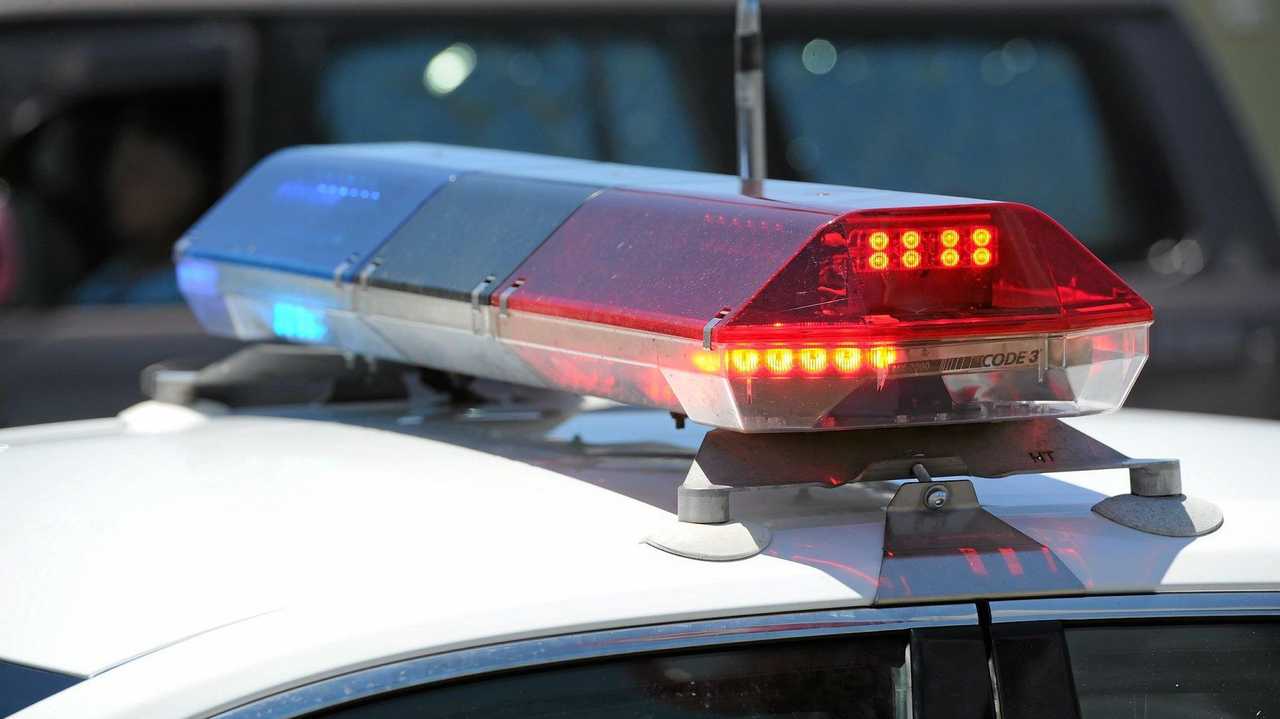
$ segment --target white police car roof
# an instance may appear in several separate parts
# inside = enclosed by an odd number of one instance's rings
[[[774,540],[767,554],[736,562],[701,562],[670,555],[640,542],[656,526],[669,521],[689,460],[639,451],[609,452],[622,439],[626,447],[697,446],[701,430],[675,431],[665,413],[625,408],[582,413],[557,427],[531,420],[483,435],[499,450],[491,453],[414,435],[429,433],[398,409],[310,410],[294,417],[204,414],[181,407],[146,402],[112,419],[0,431],[0,502],[7,518],[0,526],[0,659],[87,676],[111,670],[110,681],[85,681],[29,709],[20,716],[187,716],[339,672],[420,654],[526,637],[699,618],[871,604],[882,551],[886,493],[868,484],[812,493],[807,503],[795,501],[802,488],[770,489],[740,511],[773,527]],[[1280,588],[1280,563],[1272,533],[1277,509],[1266,452],[1280,437],[1280,424],[1265,421],[1127,410],[1069,423],[1132,455],[1179,455],[1187,492],[1219,504],[1227,518],[1220,531],[1193,540],[1158,537],[1117,526],[1089,511],[1102,496],[1127,491],[1126,475],[1120,471],[974,480],[985,509],[1050,548],[1097,594]]]

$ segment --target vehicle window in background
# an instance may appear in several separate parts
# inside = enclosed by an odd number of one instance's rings
[[[323,74],[319,100],[322,123],[330,142],[358,142],[419,140],[680,168],[701,168],[703,161],[697,138],[682,99],[678,71],[669,57],[652,44],[634,39],[595,43],[562,35],[523,41],[438,35],[415,40],[351,46],[336,53]]]
[[[1280,624],[1214,624],[1099,626],[1067,628],[1065,632],[1071,667],[1083,719],[1177,719],[1181,717],[1268,717],[1280,715]]]
[[[388,719],[404,717],[474,717],[523,719],[593,717],[660,719],[694,717],[829,717],[833,719],[904,719],[911,716],[912,698],[906,634],[847,638],[760,646],[690,654],[649,656],[517,674],[502,675],[420,690],[316,715],[336,719]]]
[[[845,40],[835,36],[772,44],[768,51],[766,70],[775,115],[784,121],[785,160],[803,180],[1026,202],[1053,216],[1104,259],[1144,251],[1152,238],[1140,236],[1133,203],[1128,203],[1087,77],[1072,51],[1061,43],[1023,38],[991,40],[921,39]]]
[[[181,301],[171,263],[172,245],[218,195],[221,119],[216,106],[217,87],[196,89],[178,88],[139,94],[106,95],[66,106],[8,146],[0,148],[0,173],[9,190],[0,213],[0,259],[11,265],[0,273],[0,304],[24,306],[123,304],[173,304]]]

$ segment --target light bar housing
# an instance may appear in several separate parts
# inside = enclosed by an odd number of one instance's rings
[[[279,339],[336,346],[360,354],[512,382],[589,394],[685,414],[695,421],[739,431],[792,431],[981,421],[1097,413],[1120,407],[1146,359],[1150,307],[1052,219],[1025,205],[770,180],[763,199],[738,195],[738,178],[424,143],[295,148],[267,157],[196,224],[177,246],[179,285],[198,318],[210,332],[247,339]]]

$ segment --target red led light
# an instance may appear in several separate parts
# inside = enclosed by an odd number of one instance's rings
[[[751,375],[756,373],[760,366],[760,354],[757,350],[751,349],[736,349],[730,352],[730,359],[732,368],[735,373],[741,375]]]
[[[869,351],[869,357],[871,366],[877,369],[885,369],[892,365],[896,360],[897,352],[894,348],[888,347],[875,347]]]
[[[784,375],[789,373],[794,365],[794,354],[791,349],[783,348],[767,349],[764,354],[765,359],[765,363],[770,373],[774,375]]]
[[[833,364],[837,370],[842,373],[850,373],[855,372],[861,367],[861,350],[857,348],[837,348],[832,351],[832,358]]]
[[[862,261],[870,269],[878,271],[895,270],[902,271],[975,267],[989,267],[996,262],[996,234],[994,228],[984,225],[962,225],[950,217],[943,217],[940,223],[926,224],[920,228],[903,228],[875,229],[860,232],[856,229],[848,235],[853,246],[865,245],[860,253],[854,252],[855,262]]]
[[[822,348],[804,348],[797,352],[800,368],[805,374],[821,374],[826,371],[828,364],[828,354],[826,349]]]
[[[865,349],[853,347],[806,347],[802,348],[774,347],[761,349],[751,348],[733,348],[727,352],[728,361],[724,365],[732,377],[791,377],[850,376],[864,370],[864,355],[866,359],[865,370],[873,373],[893,366],[898,360],[899,353],[896,347],[877,346]],[[690,360],[693,367],[702,372],[716,374],[721,371],[722,363],[715,353],[701,350],[693,353]]]

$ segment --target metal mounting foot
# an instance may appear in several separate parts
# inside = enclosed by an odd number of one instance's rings
[[[1196,537],[1211,533],[1223,525],[1224,517],[1221,509],[1209,502],[1184,495],[1182,491],[1179,461],[1169,460],[1138,465],[1130,468],[1131,493],[1102,499],[1092,510],[1103,517],[1120,525],[1151,534],[1173,537]]]
[[[644,542],[654,547],[682,557],[708,561],[729,561],[748,558],[762,552],[771,541],[771,531],[761,524],[745,522],[729,522],[713,524],[701,524],[693,522],[676,521],[647,537]]]
[[[678,489],[677,512],[678,520],[645,538],[646,543],[664,551],[684,557],[709,561],[729,561],[748,558],[762,552],[771,541],[771,532],[767,527],[755,523],[731,521],[730,506],[731,487],[712,483],[703,471],[699,463],[695,461],[682,485]]]

